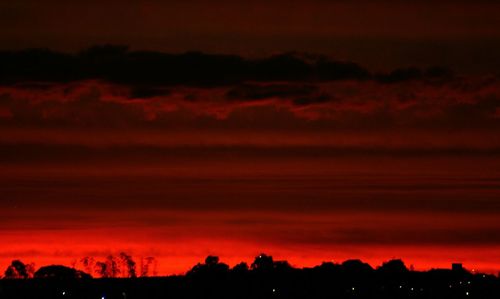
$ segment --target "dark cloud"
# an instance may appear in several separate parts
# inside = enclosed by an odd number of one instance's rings
[[[130,93],[129,95],[130,99],[146,99],[153,98],[159,96],[164,96],[170,94],[170,90],[162,88],[157,88],[145,86],[136,86],[131,88]]]
[[[434,66],[426,69],[422,69],[414,67],[404,68],[399,68],[392,71],[386,74],[380,74],[375,76],[379,82],[386,83],[393,83],[405,81],[418,80],[424,80],[437,81],[437,82],[445,80],[447,81],[453,77],[453,71],[447,68]]]
[[[370,72],[354,63],[332,61],[323,57],[292,53],[277,55],[262,59],[245,59],[239,56],[206,54],[195,52],[190,52],[182,54],[169,54],[157,52],[131,52],[124,46],[113,46],[109,45],[90,48],[75,55],[54,52],[44,49],[36,49],[17,51],[0,51],[0,62],[2,66],[0,73],[0,83],[5,84],[32,82],[67,82],[81,80],[97,79],[117,83],[132,85],[168,86],[172,85],[203,86],[207,87],[234,84],[249,81],[310,81],[343,80],[349,79],[362,80],[370,78]]]
[[[298,106],[324,103],[340,99],[333,96],[336,92],[320,90],[317,85],[327,82],[346,81],[387,83],[422,82],[429,84],[447,84],[455,81],[451,70],[439,67],[423,69],[413,67],[397,69],[391,72],[372,75],[368,70],[354,63],[334,61],[324,56],[293,52],[273,56],[261,59],[247,59],[239,56],[206,54],[198,52],[189,52],[181,54],[170,54],[158,52],[131,51],[125,46],[104,45],[90,48],[75,54],[58,53],[45,49],[33,49],[17,51],[0,51],[0,86],[13,86],[25,90],[42,91],[47,90],[58,84],[69,84],[92,80],[119,85],[127,89],[127,94],[120,94],[131,99],[146,99],[170,95],[172,87],[215,88],[228,88],[226,98],[230,100],[243,101],[253,101],[274,98],[286,100]],[[191,100],[200,99],[195,93],[184,94],[184,99]]]

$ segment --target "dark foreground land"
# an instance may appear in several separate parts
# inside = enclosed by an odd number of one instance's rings
[[[460,268],[451,270],[445,269],[437,269],[424,272],[410,271],[398,260],[391,261],[376,269],[357,260],[351,260],[341,264],[325,263],[313,268],[295,269],[285,262],[276,262],[253,264],[251,268],[241,264],[231,269],[226,265],[217,261],[197,265],[184,276],[127,278],[107,278],[95,279],[88,277],[67,277],[56,274],[28,279],[0,279],[0,299],[21,298],[84,298],[107,299],[120,298],[124,299],[143,298],[254,298],[344,298],[487,298],[500,299],[500,279],[492,275],[472,273]]]

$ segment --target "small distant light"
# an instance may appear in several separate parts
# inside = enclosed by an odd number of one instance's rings
[[[449,285],[449,288],[452,288],[452,285]]]
[[[105,296],[102,296],[101,299],[105,299]]]
[[[468,284],[471,284],[471,281],[468,281]]]
[[[399,288],[402,289],[402,286],[400,284]]]
[[[483,274],[482,277],[485,278],[487,276]]]
[[[461,281],[458,283],[462,284],[462,281]]]
[[[466,296],[469,296],[469,292],[466,292]]]
[[[411,290],[412,291],[415,289],[412,287]]]
[[[355,291],[355,287],[352,287],[352,291]]]
[[[65,296],[66,294],[65,290],[64,292],[63,290],[62,295]]]
[[[276,292],[276,289],[273,288],[272,291],[273,293]]]

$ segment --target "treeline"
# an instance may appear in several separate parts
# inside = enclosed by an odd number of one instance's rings
[[[189,299],[193,298],[242,299],[275,299],[282,298],[299,299],[356,298],[385,299],[418,298],[425,299],[462,298],[500,299],[500,278],[482,273],[471,273],[457,264],[451,269],[433,269],[423,272],[410,269],[400,260],[390,260],[375,268],[359,260],[348,260],[341,263],[325,262],[312,268],[295,268],[286,261],[277,261],[267,254],[259,254],[250,265],[243,262],[232,267],[220,261],[217,256],[208,256],[204,261],[193,266],[185,275],[162,277],[134,277],[130,259],[118,256],[99,262],[107,264],[106,269],[114,268],[111,260],[115,260],[117,269],[114,277],[131,277],[118,279],[106,275],[101,279],[92,279],[89,274],[74,268],[54,265],[42,267],[34,272],[33,279],[28,279],[30,275],[20,270],[17,262],[9,266],[6,273],[17,273],[16,279],[0,279],[0,298],[5,299],[32,298],[116,299],[149,298],[170,298]],[[95,262],[98,272],[102,269],[102,264]],[[112,271],[105,274],[112,275]]]
[[[37,270],[34,263],[25,263],[20,260],[13,260],[4,272],[3,278],[0,274],[0,278],[11,279],[25,279],[34,278],[57,277],[82,278],[90,278],[94,277],[107,278],[129,278],[157,276],[157,260],[153,257],[140,258],[139,266],[132,256],[124,252],[120,252],[117,256],[113,255],[108,255],[104,260],[100,260],[93,257],[87,256],[82,258],[78,261],[73,262],[71,268],[60,265],[56,265],[44,266]]]
[[[68,278],[123,278],[156,277],[158,264],[154,257],[140,258],[139,266],[132,256],[122,251],[118,255],[108,255],[105,259],[101,260],[88,256],[72,263],[71,267],[56,265],[44,266],[36,270],[35,263],[25,263],[20,260],[13,260],[0,278],[7,279],[22,279],[56,277],[69,274]],[[211,275],[239,274],[249,272],[262,273],[300,271],[309,271],[313,269],[329,269],[341,273],[362,276],[375,272],[383,274],[396,275],[403,275],[413,271],[413,265],[409,268],[399,259],[389,260],[376,268],[358,259],[347,260],[341,263],[325,262],[313,268],[295,268],[286,261],[275,261],[271,255],[260,253],[249,266],[245,261],[235,265],[231,268],[228,264],[221,262],[217,256],[208,255],[203,263],[198,263],[186,272],[186,276],[192,277]],[[454,269],[454,273],[470,274],[465,268]],[[444,271],[444,269],[437,270],[433,269],[428,272],[437,271]],[[48,271],[49,269],[55,272]]]

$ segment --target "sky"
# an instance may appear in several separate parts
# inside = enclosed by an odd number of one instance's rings
[[[216,53],[231,53],[249,56],[263,56],[290,50],[318,53],[334,56],[338,59],[355,61],[371,68],[382,69],[413,65],[445,65],[468,72],[499,72],[498,54],[500,48],[500,19],[497,13],[500,9],[500,2],[489,0],[467,1],[440,0],[436,1],[422,0],[403,1],[399,0],[358,0],[354,1],[334,0],[315,0],[231,1],[225,0],[205,1],[199,0],[179,1],[144,0],[122,1],[115,0],[99,1],[94,0],[58,1],[13,0],[0,3],[0,47],[5,49],[39,47],[68,51],[75,51],[97,44],[111,43],[128,45],[136,49],[143,49],[180,52],[193,50]]]
[[[0,172],[0,270],[15,258],[41,266],[56,263],[81,267],[79,260],[86,255],[101,259],[124,250],[138,259],[155,256],[158,275],[181,274],[211,253],[232,266],[241,261],[251,262],[262,251],[299,267],[359,257],[375,266],[392,258],[400,258],[417,269],[449,268],[452,262],[462,262],[468,268],[497,274],[500,269],[500,82],[498,77],[500,29],[499,5],[493,1],[299,1],[127,1],[33,1],[0,2]],[[121,44],[130,48],[105,47],[82,50],[95,44]],[[177,54],[192,50],[209,54]]]

